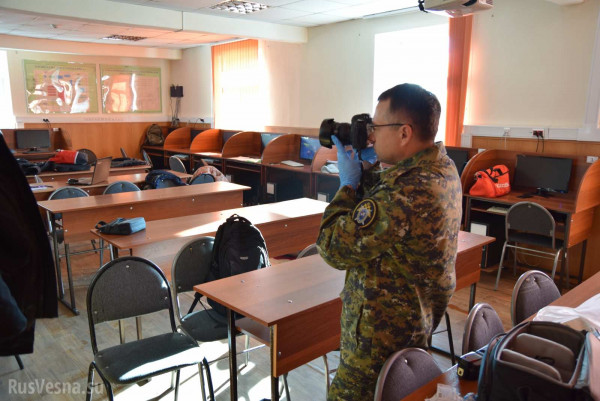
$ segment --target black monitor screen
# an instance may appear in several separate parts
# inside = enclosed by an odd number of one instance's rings
[[[300,159],[308,160],[312,160],[315,154],[320,147],[321,146],[318,138],[305,137],[301,137],[300,150]]]
[[[16,146],[17,149],[50,149],[50,132],[46,129],[30,129],[28,130],[14,130],[15,134]]]
[[[536,188],[566,193],[568,189],[568,185],[571,175],[572,159],[524,155],[517,155],[517,161],[516,165],[513,186],[520,187]]]
[[[265,133],[261,133],[262,150],[263,149],[264,149],[270,141],[274,139],[276,137],[281,135],[279,134]]]
[[[459,175],[461,175],[463,170],[465,166],[468,161],[468,151],[461,149],[453,149],[447,148],[447,152],[448,156],[452,159],[456,166]]]
[[[231,137],[239,132],[240,131],[222,131],[223,140],[223,144],[225,144]]]

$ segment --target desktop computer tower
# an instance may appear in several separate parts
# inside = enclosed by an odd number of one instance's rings
[[[505,239],[505,216],[482,213],[481,214],[473,212],[471,218],[469,231],[478,234],[494,237],[496,240],[484,247],[482,258],[481,267],[484,268],[491,267],[499,263]]]

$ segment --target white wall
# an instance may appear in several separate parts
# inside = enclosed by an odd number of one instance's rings
[[[208,123],[212,120],[213,113],[212,108],[212,71],[211,50],[210,46],[201,46],[182,51],[182,60],[171,61],[171,74],[168,80],[169,86],[172,84],[183,86],[184,96],[181,100],[181,105],[179,118],[182,123],[195,123],[199,117],[203,119]]]
[[[583,125],[594,42],[600,5],[600,1],[590,0],[578,5],[562,6],[543,0],[504,0],[495,2],[493,11],[477,14],[474,20],[472,36],[472,61],[468,86],[469,93],[465,123],[474,125],[527,126],[578,128]]]
[[[41,122],[42,118],[48,117],[52,123],[63,122],[126,121],[168,121],[170,114],[168,99],[170,80],[170,64],[168,60],[145,58],[94,56],[81,56],[68,54],[35,52],[12,50],[7,50],[7,57],[11,88],[13,111],[18,123],[29,122]],[[91,63],[96,65],[98,92],[98,103],[99,113],[38,115],[27,113],[24,69],[22,64],[25,59],[30,60]],[[161,67],[162,113],[122,113],[101,114],[102,106],[100,95],[100,73],[99,64],[156,67]]]

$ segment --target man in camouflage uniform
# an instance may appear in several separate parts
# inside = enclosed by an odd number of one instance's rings
[[[455,273],[454,268],[461,215],[461,186],[458,174],[442,143],[434,143],[440,116],[440,105],[435,95],[416,85],[401,84],[380,94],[372,124],[368,124],[369,140],[375,146],[362,151],[363,155],[374,151],[380,161],[392,166],[383,171],[378,164],[363,172],[363,166],[358,158],[349,156],[337,138],[332,137],[337,147],[341,186],[324,214],[317,243],[320,254],[332,267],[346,271],[346,281],[341,295],[342,303],[340,364],[328,395],[328,400],[372,400],[379,372],[386,359],[394,352],[407,347],[427,348],[427,339],[440,321],[455,287]]]

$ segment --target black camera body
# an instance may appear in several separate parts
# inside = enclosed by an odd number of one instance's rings
[[[479,376],[479,373],[484,352],[478,351],[468,353],[459,357],[458,362],[457,375],[461,378],[467,380],[477,380]]]
[[[352,145],[353,148],[359,151],[367,148],[368,131],[366,126],[372,122],[372,120],[369,114],[364,113],[353,116],[350,123],[339,123],[334,121],[334,119],[324,119],[320,126],[319,139],[321,145],[328,148],[332,148],[332,143],[331,136],[334,135],[340,140],[343,145]]]

